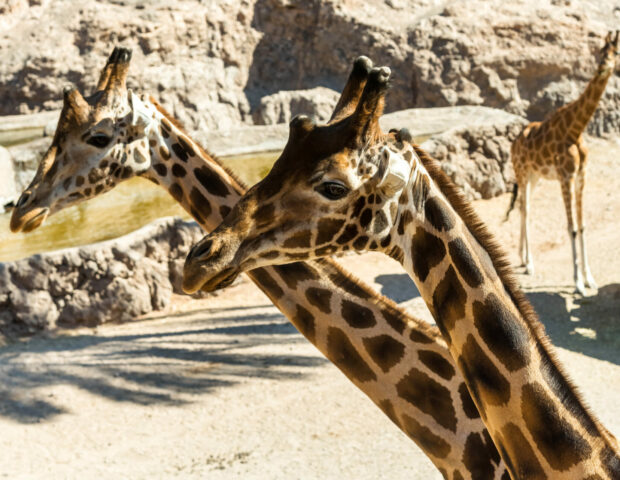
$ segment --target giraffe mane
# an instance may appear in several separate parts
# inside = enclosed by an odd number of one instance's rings
[[[241,194],[248,188],[242,180],[229,167],[225,166],[217,156],[206,149],[200,144],[194,140],[192,136],[188,134],[183,124],[171,114],[153,97],[149,95],[149,100],[160,113],[187,137],[191,138],[203,157],[209,158],[216,162],[232,179],[235,183],[233,185],[238,193]]]
[[[513,271],[505,253],[496,239],[479,217],[460,189],[441,168],[440,164],[416,144],[412,144],[415,151],[430,176],[436,183],[442,193],[461,218],[474,238],[488,254],[501,282],[523,318],[528,328],[538,343],[538,350],[542,360],[541,364],[549,387],[565,406],[570,413],[575,416],[590,434],[610,435],[591,412],[578,389],[557,359],[557,355],[552,350],[552,345],[546,333],[544,325],[540,322],[537,314],[515,279]]]

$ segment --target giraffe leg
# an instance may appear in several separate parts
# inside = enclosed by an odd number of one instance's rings
[[[525,266],[525,274],[534,274],[534,269],[529,240],[529,215],[531,192],[535,184],[534,180],[530,177],[523,182],[521,202],[521,225],[520,248],[521,257],[523,266]]]
[[[561,179],[561,188],[567,216],[567,221],[568,231],[571,243],[573,262],[573,274],[576,291],[581,295],[585,295],[585,289],[581,270],[579,267],[577,256],[577,232],[575,227],[574,214],[575,182],[575,177],[571,175]]]
[[[595,282],[589,267],[586,247],[585,232],[585,227],[583,219],[583,192],[585,184],[585,167],[582,157],[582,167],[577,174],[576,189],[576,209],[578,234],[580,246],[581,266],[586,286],[594,289],[598,288]],[[583,154],[585,158],[585,152]]]

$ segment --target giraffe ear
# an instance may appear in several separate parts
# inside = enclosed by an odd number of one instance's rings
[[[404,188],[408,181],[411,171],[411,165],[407,162],[403,156],[390,150],[389,148],[384,147],[381,153],[379,169],[379,174],[383,173],[377,186],[385,192],[389,196],[393,195]]]
[[[152,117],[151,118],[152,112],[148,108],[144,102],[134,93],[130,89],[129,94],[129,101],[132,111],[132,125],[138,128],[143,131],[150,125]]]

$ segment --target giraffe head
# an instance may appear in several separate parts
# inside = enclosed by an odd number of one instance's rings
[[[291,121],[288,143],[270,173],[246,193],[219,227],[195,246],[187,257],[184,273],[184,289],[190,293],[198,289],[211,290],[228,285],[239,272],[271,264],[280,264],[329,255],[351,249],[377,249],[389,245],[391,228],[396,221],[399,197],[409,180],[415,155],[407,132],[386,135],[381,132],[378,121],[382,111],[390,73],[387,66],[370,70],[358,101],[345,112],[340,112],[326,125],[317,125],[306,116],[297,116]]]
[[[617,56],[620,52],[619,47],[619,39],[620,31],[617,30],[614,37],[614,32],[610,31],[605,38],[605,43],[600,52],[601,56],[598,72],[600,76],[609,76],[614,70]]]
[[[76,88],[66,88],[64,92],[64,102],[52,143],[45,154],[31,183],[18,200],[12,215],[10,227],[13,232],[23,231],[27,232],[39,227],[49,215],[68,206],[95,196],[114,187],[116,183],[143,172],[148,168],[149,146],[146,138],[150,115],[149,108],[134,94],[126,89],[126,78],[132,51],[122,48],[115,48],[101,74],[95,92],[85,99]]]

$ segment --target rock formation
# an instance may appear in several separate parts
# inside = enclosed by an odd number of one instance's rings
[[[191,245],[202,237],[203,233],[197,224],[167,217],[124,237],[83,247],[77,247],[38,255],[12,262],[0,263],[0,337],[14,338],[61,326],[93,326],[112,321],[126,321],[156,310],[161,310],[169,303],[173,292],[180,293],[183,263]]]
[[[618,27],[619,0],[578,2],[566,0],[515,1],[489,0],[350,0],[216,0],[210,1],[156,0],[146,3],[133,0],[105,3],[89,0],[77,3],[70,0],[5,0],[0,8],[0,115],[59,108],[63,85],[76,82],[82,89],[91,88],[113,44],[121,43],[135,50],[129,85],[152,92],[191,129],[227,129],[242,123],[282,121],[288,114],[263,114],[268,104],[285,113],[299,97],[298,91],[324,87],[340,90],[352,58],[362,53],[393,68],[393,83],[386,110],[471,104],[500,108],[533,120],[542,118],[548,111],[575,98],[595,69],[593,53],[599,49],[607,29]],[[598,135],[620,131],[620,80],[617,75],[610,82],[605,95],[588,131]]]

